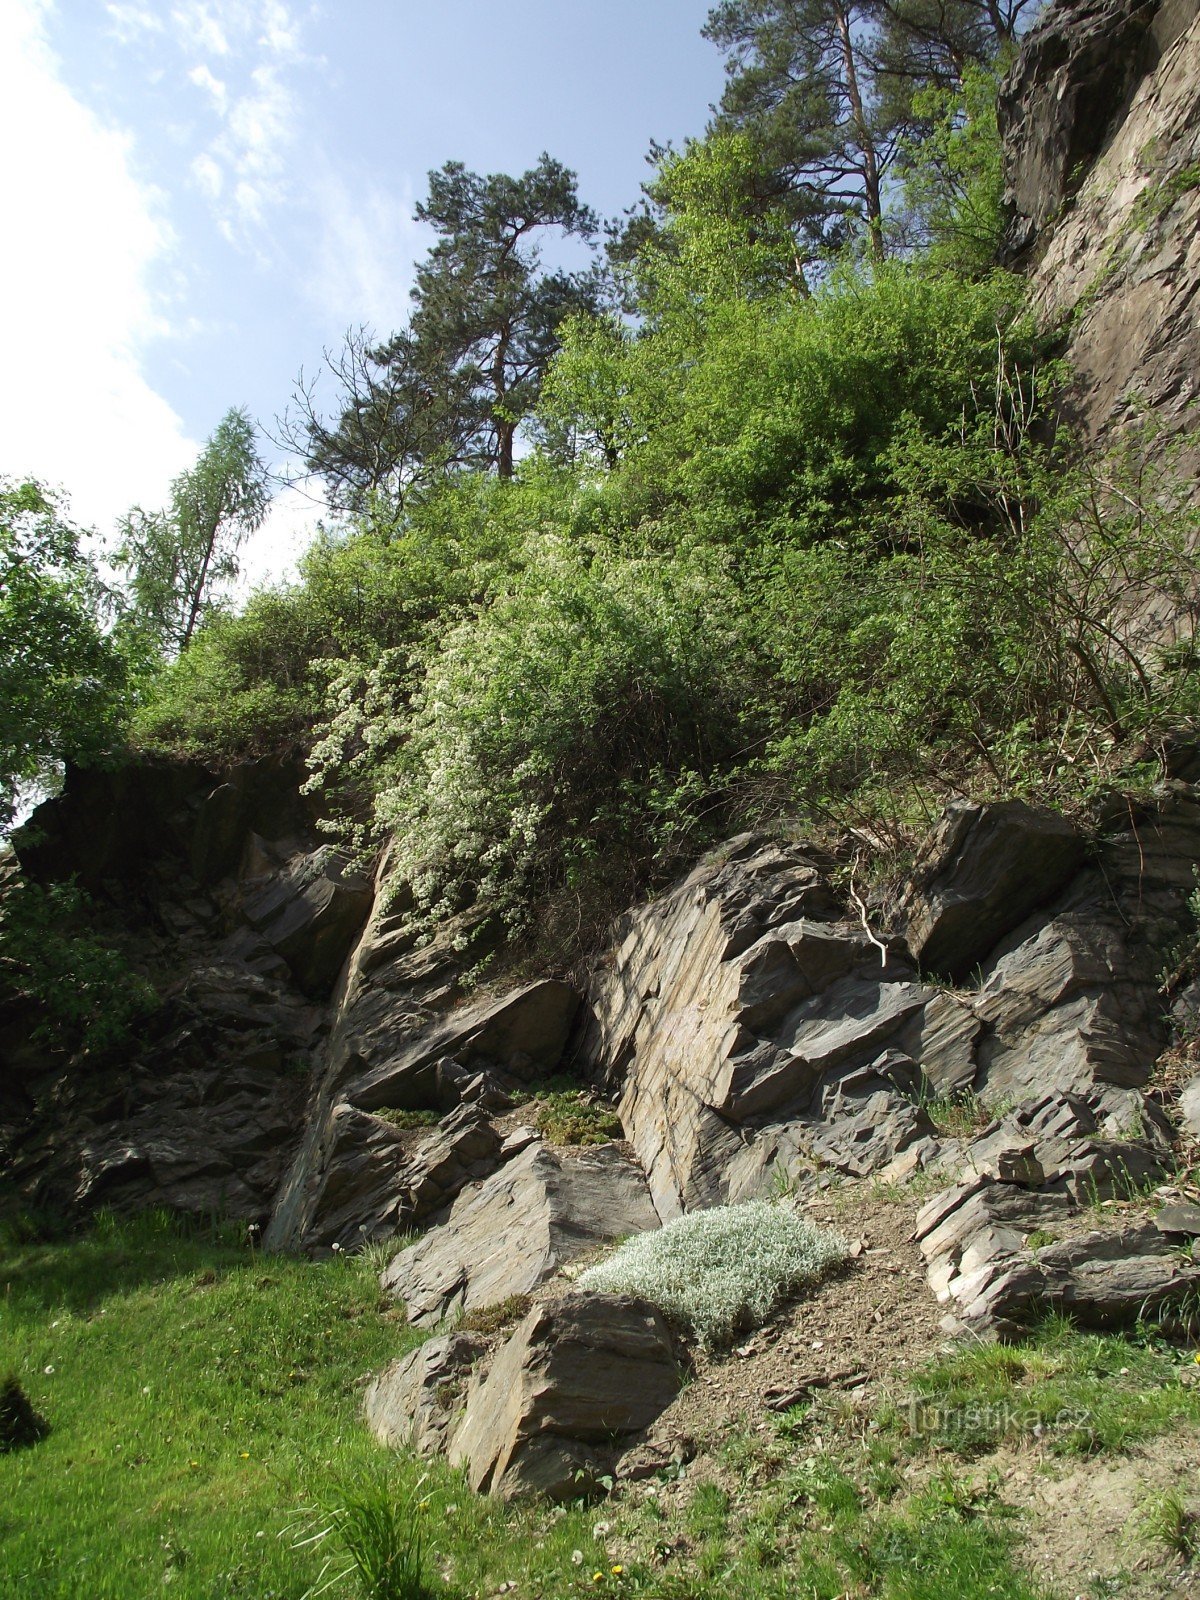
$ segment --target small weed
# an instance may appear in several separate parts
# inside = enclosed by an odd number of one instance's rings
[[[974,1139],[990,1124],[1004,1115],[1013,1106],[1010,1101],[987,1104],[973,1090],[962,1090],[947,1094],[929,1096],[922,1099],[922,1106],[940,1133],[946,1136],[966,1140]]]
[[[461,1329],[487,1335],[497,1332],[517,1322],[527,1315],[533,1303],[529,1295],[517,1294],[491,1305],[477,1308],[465,1314],[458,1325]]]
[[[1189,1563],[1200,1550],[1200,1520],[1189,1508],[1177,1489],[1168,1489],[1156,1495],[1143,1506],[1141,1516],[1141,1529],[1146,1538],[1165,1547]]]
[[[426,1577],[423,1536],[419,1511],[398,1488],[382,1478],[347,1488],[327,1510],[328,1532],[334,1534],[344,1549],[359,1580],[364,1600],[427,1600],[435,1593]]]
[[[367,1241],[355,1254],[354,1258],[371,1277],[379,1277],[397,1256],[410,1247],[421,1237],[416,1231],[405,1231],[386,1239]]]

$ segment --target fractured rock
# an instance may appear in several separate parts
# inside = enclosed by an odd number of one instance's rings
[[[352,1077],[346,1091],[356,1105],[368,1110],[383,1107],[415,1108],[438,1103],[438,1095],[466,1069],[494,1068],[525,1081],[552,1073],[560,1062],[579,1004],[579,996],[567,983],[547,978],[497,998],[491,997],[460,1007],[402,1042],[401,1047]],[[464,1082],[473,1076],[468,1070]]]
[[[991,805],[957,802],[950,806],[922,850],[902,902],[909,948],[920,968],[958,980],[965,980],[1004,935],[1019,924],[1034,908],[1051,900],[1067,883],[1082,863],[1085,843],[1076,829],[1060,815],[1015,801]]]
[[[1178,1110],[1183,1131],[1193,1139],[1200,1140],[1200,1074],[1185,1085],[1178,1102]]]
[[[246,900],[243,910],[248,922],[287,964],[303,991],[322,997],[329,993],[371,908],[373,893],[369,882],[349,868],[336,852],[320,850],[293,862],[288,869]]]
[[[364,1407],[367,1424],[379,1442],[397,1448],[410,1448],[425,1456],[444,1452],[461,1416],[461,1400],[472,1369],[488,1346],[484,1336],[458,1331],[428,1341],[390,1365],[372,1380],[365,1397]]]
[[[532,1310],[499,1352],[486,1378],[471,1384],[464,1418],[449,1447],[450,1463],[464,1466],[472,1489],[506,1498],[535,1493],[558,1499],[576,1496],[611,1468],[629,1436],[645,1429],[674,1400],[682,1381],[669,1333],[659,1310],[637,1297],[575,1294]]]
[[[382,1119],[343,1103],[335,1107],[328,1128],[328,1145],[300,1246],[306,1249],[353,1246],[368,1240],[387,1238],[446,1206],[470,1183],[486,1177],[500,1164],[501,1136],[480,1109],[465,1105],[446,1117],[427,1135],[414,1137],[413,1131],[398,1129]]]
[[[476,1189],[458,1197],[447,1220],[393,1260],[380,1279],[385,1293],[405,1302],[410,1323],[432,1327],[455,1312],[489,1306],[532,1291],[572,1260],[622,1236],[654,1230],[659,1224],[642,1171],[613,1145],[569,1153],[537,1144],[525,1150]]]

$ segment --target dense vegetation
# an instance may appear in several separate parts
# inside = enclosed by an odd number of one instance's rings
[[[607,262],[590,273],[547,272],[538,253],[545,238],[595,232],[570,173],[548,156],[519,179],[443,167],[419,210],[438,238],[418,272],[411,325],[380,345],[358,335],[335,363],[341,409],[325,418],[302,383],[289,433],[338,514],[304,556],[296,582],[254,595],[237,614],[215,604],[211,578],[234,567],[237,541],[262,513],[261,467],[240,413],[231,413],[165,513],[130,513],[118,555],[131,579],[106,638],[125,662],[133,744],[222,762],[287,746],[306,752],[336,828],[364,850],[391,833],[419,928],[471,903],[518,936],[538,925],[559,959],[625,900],[740,822],[781,815],[867,823],[875,837],[900,838],[953,790],[1035,791],[1074,802],[1129,764],[1155,724],[1195,707],[1193,516],[1152,438],[1131,438],[1119,460],[1090,456],[1051,421],[1058,370],[1024,310],[1022,282],[994,266],[1000,228],[995,88],[1022,6],[858,9],[728,1],[706,30],[728,57],[729,89],[706,136],[658,156],[642,205],[610,229]],[[54,734],[35,759],[5,730],[18,777],[63,754],[95,755],[96,739]],[[1180,618],[1171,647],[1146,617]]]

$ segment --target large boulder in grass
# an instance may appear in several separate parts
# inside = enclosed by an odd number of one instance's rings
[[[614,1145],[574,1152],[555,1150],[538,1143],[529,1147],[476,1189],[460,1195],[447,1220],[393,1260],[381,1279],[384,1292],[405,1302],[410,1323],[431,1328],[456,1311],[480,1309],[532,1291],[571,1261],[621,1237],[658,1228],[658,1220],[642,1170]]]
[[[676,1397],[682,1378],[664,1318],[650,1302],[630,1296],[576,1295],[533,1309],[502,1348],[485,1379],[474,1381],[467,1395],[465,1415],[449,1446],[450,1462],[465,1468],[471,1488],[507,1499],[535,1493],[557,1500],[578,1496],[609,1471],[630,1436],[648,1427]]]
[[[919,858],[901,907],[907,923],[907,942],[915,960],[923,969],[958,981],[965,980],[1005,934],[1018,926],[1032,910],[1054,898],[1082,864],[1085,846],[1081,834],[1059,814],[1017,802],[989,805],[960,802],[949,807]]]
[[[461,1398],[471,1372],[487,1348],[487,1338],[467,1331],[457,1331],[428,1341],[390,1365],[372,1380],[363,1403],[367,1424],[379,1442],[395,1448],[410,1448],[425,1456],[443,1453],[461,1416]]]

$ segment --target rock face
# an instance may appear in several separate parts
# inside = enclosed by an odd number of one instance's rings
[[[461,1416],[461,1398],[471,1371],[486,1349],[487,1341],[480,1336],[462,1331],[429,1340],[390,1366],[373,1380],[366,1393],[364,1408],[368,1425],[380,1442],[394,1448],[408,1447],[428,1456],[444,1452]]]
[[[447,1220],[393,1260],[381,1279],[384,1292],[405,1302],[410,1323],[432,1327],[454,1313],[494,1305],[534,1290],[570,1261],[626,1235],[651,1230],[659,1225],[641,1170],[613,1145],[567,1154],[539,1144],[528,1147],[474,1191],[460,1196]]]
[[[961,802],[951,805],[918,860],[902,908],[907,920],[906,939],[911,953],[923,969],[962,982],[999,941],[1038,906],[1050,900],[1071,880],[1084,858],[1084,841],[1076,829],[1058,814],[1013,802],[985,806]]]
[[[908,1158],[922,1166],[953,1157],[924,1109],[930,1097],[970,1091],[995,1104],[1035,1101],[1051,1090],[1082,1098],[1106,1139],[1155,1114],[1140,1091],[1165,1040],[1158,987],[1161,953],[1175,938],[1185,885],[1200,854],[1200,808],[1187,792],[1106,839],[1094,864],[1084,859],[1080,836],[1062,821],[1021,806],[954,807],[937,830],[896,904],[916,953],[977,970],[978,987],[953,991],[923,983],[904,943],[875,940],[839,915],[827,861],[755,838],[736,841],[724,857],[697,870],[680,888],[627,919],[615,952],[594,977],[579,1057],[619,1099],[621,1122],[649,1177],[656,1207],[665,1221],[685,1211],[759,1193],[781,1174],[792,1182],[816,1161],[858,1177]]]
[[[329,1124],[329,1149],[321,1177],[320,1197],[305,1239],[306,1248],[352,1248],[366,1241],[389,1238],[449,1205],[468,1184],[486,1178],[502,1160],[502,1137],[483,1112],[470,1105],[459,1106],[429,1135],[395,1128],[385,1120],[342,1102],[334,1107]]]
[[[1195,109],[1200,89],[1200,4],[1195,0],[1061,0],[1046,10],[1028,37],[1001,95],[1011,254],[1030,271],[1036,310],[1046,324],[1070,323],[1066,353],[1077,375],[1070,411],[1088,434],[1103,437],[1139,409],[1150,409],[1168,429],[1185,424],[1200,382],[1200,128]]]
[[[925,994],[910,965],[890,958],[887,964],[863,930],[833,920],[838,906],[820,858],[748,836],[735,842],[723,859],[694,873],[677,890],[627,919],[610,963],[599,969],[589,994],[589,1018],[579,1051],[580,1059],[611,1088],[620,1088],[621,1122],[650,1180],[655,1205],[664,1221],[696,1207],[721,1203],[745,1187],[730,1178],[756,1131],[809,1113],[825,1080],[846,1076],[875,1060],[921,1012]]]
[[[463,1419],[449,1446],[450,1462],[465,1467],[471,1487],[507,1498],[534,1493],[557,1499],[577,1496],[612,1466],[627,1437],[647,1427],[677,1395],[681,1380],[670,1337],[658,1311],[646,1301],[624,1296],[574,1295],[533,1310],[496,1357],[486,1378],[471,1386]]]
[[[369,920],[337,995],[329,1044],[307,1108],[304,1135],[279,1192],[265,1242],[272,1249],[310,1249],[345,1240],[346,1227],[364,1225],[368,1237],[383,1237],[450,1202],[467,1181],[487,1175],[501,1141],[493,1137],[485,1155],[478,1132],[457,1152],[432,1148],[413,1159],[425,1168],[423,1176],[378,1119],[363,1114],[385,1110],[450,1110],[470,1102],[482,1110],[504,1102],[503,1087],[553,1073],[562,1056],[580,999],[566,983],[547,980],[463,1004],[453,924],[429,947],[416,950],[396,913],[379,904]]]

